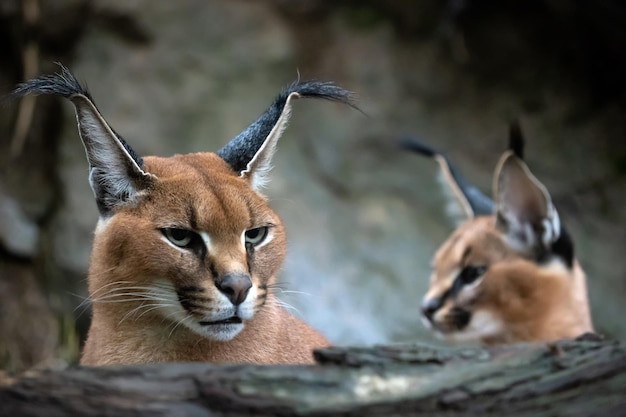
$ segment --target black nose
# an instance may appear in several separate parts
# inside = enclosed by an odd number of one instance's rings
[[[440,308],[442,303],[440,298],[429,298],[431,299],[426,299],[422,301],[421,308],[421,312],[427,319],[432,321],[432,319],[436,311]]]
[[[252,284],[249,276],[242,274],[227,274],[216,284],[218,289],[231,300],[230,301],[235,305],[241,304],[245,299]]]

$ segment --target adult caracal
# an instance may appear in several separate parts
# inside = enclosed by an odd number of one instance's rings
[[[269,364],[313,362],[312,349],[327,345],[327,341],[314,330],[282,309],[272,291],[276,275],[285,257],[285,234],[279,218],[259,191],[265,180],[277,142],[288,122],[292,100],[301,97],[321,98],[351,104],[350,93],[330,83],[310,82],[295,83],[283,90],[270,107],[245,130],[215,153],[196,153],[167,157],[139,157],[102,117],[89,94],[64,66],[59,74],[42,76],[19,85],[13,94],[57,94],[69,99],[75,106],[79,130],[89,164],[89,181],[95,197],[100,216],[95,232],[88,279],[89,294],[93,309],[93,316],[81,360],[83,365],[100,365],[179,361],[196,361]]]
[[[518,123],[513,123],[510,132],[510,149],[503,153],[496,167],[493,180],[493,191],[495,203],[464,181],[450,164],[445,156],[414,140],[402,141],[404,147],[433,158],[439,163],[443,176],[469,220],[459,226],[440,247],[434,256],[430,287],[422,302],[421,311],[424,324],[446,339],[454,341],[477,340],[487,344],[550,340],[572,337],[593,331],[588,302],[585,275],[574,255],[573,243],[561,223],[548,191],[530,171],[522,158],[523,138]]]

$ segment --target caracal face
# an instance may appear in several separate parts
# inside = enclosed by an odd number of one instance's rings
[[[124,308],[124,320],[133,320],[140,316],[155,316],[171,324],[162,327],[169,333],[175,326],[181,326],[210,339],[225,341],[233,338],[265,303],[268,291],[285,256],[285,236],[280,220],[261,195],[251,190],[248,181],[235,175],[225,162],[214,154],[199,153],[166,158],[144,157],[144,170],[159,179],[132,206],[119,208],[111,218],[100,222],[95,239],[95,246],[99,252],[108,254],[107,258],[99,261],[115,267],[108,275],[96,274],[90,283],[93,304],[135,296]],[[97,263],[92,268],[95,272],[101,266]]]
[[[502,331],[503,324],[492,307],[486,302],[489,287],[508,284],[505,279],[499,279],[500,275],[492,273],[492,267],[512,257],[510,251],[502,240],[499,233],[492,226],[493,221],[492,217],[482,216],[468,221],[459,227],[439,249],[434,257],[429,289],[423,300],[422,322],[440,336],[460,340],[469,340],[493,335]]]
[[[531,172],[523,160],[523,140],[519,126],[515,123],[510,130],[510,149],[503,153],[496,167],[493,178],[493,201],[465,182],[451,165],[445,156],[414,140],[406,141],[401,145],[416,152],[433,158],[439,163],[443,176],[465,219],[439,248],[433,258],[429,287],[421,302],[420,310],[422,322],[439,336],[449,341],[477,341],[490,344],[557,339],[576,336],[593,330],[589,310],[585,275],[574,255],[574,245],[562,224],[547,189]]]

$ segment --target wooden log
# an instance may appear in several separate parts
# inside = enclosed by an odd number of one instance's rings
[[[191,416],[402,416],[417,415],[440,416],[626,416],[626,346],[619,342],[587,337],[573,341],[480,348],[438,348],[422,345],[382,346],[362,348],[333,347],[314,352],[319,366],[275,366],[188,364],[162,364],[100,368],[77,367],[59,371],[38,371],[16,377],[0,376],[0,416]]]

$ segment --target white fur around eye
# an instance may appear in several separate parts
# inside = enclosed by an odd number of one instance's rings
[[[212,252],[211,243],[211,239],[208,233],[204,232],[198,232],[198,233],[202,239],[208,252]]]
[[[472,301],[476,298],[478,287],[482,284],[484,275],[482,276],[476,279],[476,280],[469,284],[464,285],[460,292],[458,293],[457,297],[457,301],[464,304]]]

